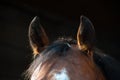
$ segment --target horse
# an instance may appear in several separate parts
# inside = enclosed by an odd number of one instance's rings
[[[83,16],[80,17],[80,25],[79,25],[76,37],[76,39],[68,38],[59,38],[51,43],[50,42],[48,37],[44,29],[40,23],[39,17],[36,16],[31,22],[29,28],[28,34],[30,45],[33,51],[33,57],[34,57],[33,61],[30,65],[30,66],[26,71],[26,73],[27,79],[32,80],[120,80],[120,63],[118,62],[113,58],[107,55],[102,52],[97,48],[95,46],[96,39],[95,38],[95,31],[94,27],[92,23],[87,17]]]

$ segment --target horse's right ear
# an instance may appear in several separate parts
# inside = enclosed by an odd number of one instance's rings
[[[31,22],[29,28],[29,33],[28,33],[30,45],[32,48],[34,56],[35,55],[41,52],[49,43],[48,37],[47,36],[43,28],[40,23],[39,19],[37,16],[35,17],[34,18]]]

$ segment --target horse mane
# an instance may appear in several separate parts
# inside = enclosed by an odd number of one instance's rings
[[[38,54],[31,64],[27,71],[25,72],[26,78],[27,79],[29,79],[35,70],[40,64],[45,62],[47,60],[54,56],[55,57],[63,57],[67,55],[66,52],[67,51],[71,48],[70,47],[69,45],[74,44],[76,44],[76,40],[74,40],[70,38],[68,39],[62,38],[60,39],[59,39],[54,42],[43,51],[39,54]],[[101,70],[102,71],[106,78],[106,80],[120,80],[120,63],[113,58],[107,55],[102,52],[97,48],[94,49],[94,53],[93,55],[94,61],[96,64]]]
[[[99,69],[100,67],[102,71],[106,78],[106,80],[120,80],[120,63],[116,60],[110,56],[105,54],[98,49],[96,47],[95,51],[94,55],[93,55],[95,63],[99,66]]]

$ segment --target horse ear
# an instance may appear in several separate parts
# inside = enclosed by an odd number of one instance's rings
[[[40,23],[39,19],[37,16],[35,17],[34,18],[31,22],[29,28],[29,34],[28,32],[29,40],[30,44],[33,50],[34,55],[35,55],[41,52],[49,43],[48,37],[47,36],[43,28]]]
[[[77,34],[77,43],[80,49],[81,50],[83,51],[90,50],[88,51],[92,50],[93,46],[94,48],[95,40],[95,32],[94,27],[90,20],[86,17],[85,16],[81,16],[80,19],[80,23]]]

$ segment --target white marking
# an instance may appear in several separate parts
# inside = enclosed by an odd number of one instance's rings
[[[61,71],[55,74],[54,74],[53,78],[55,79],[53,80],[70,80],[67,74],[67,72],[65,68],[64,67]]]

